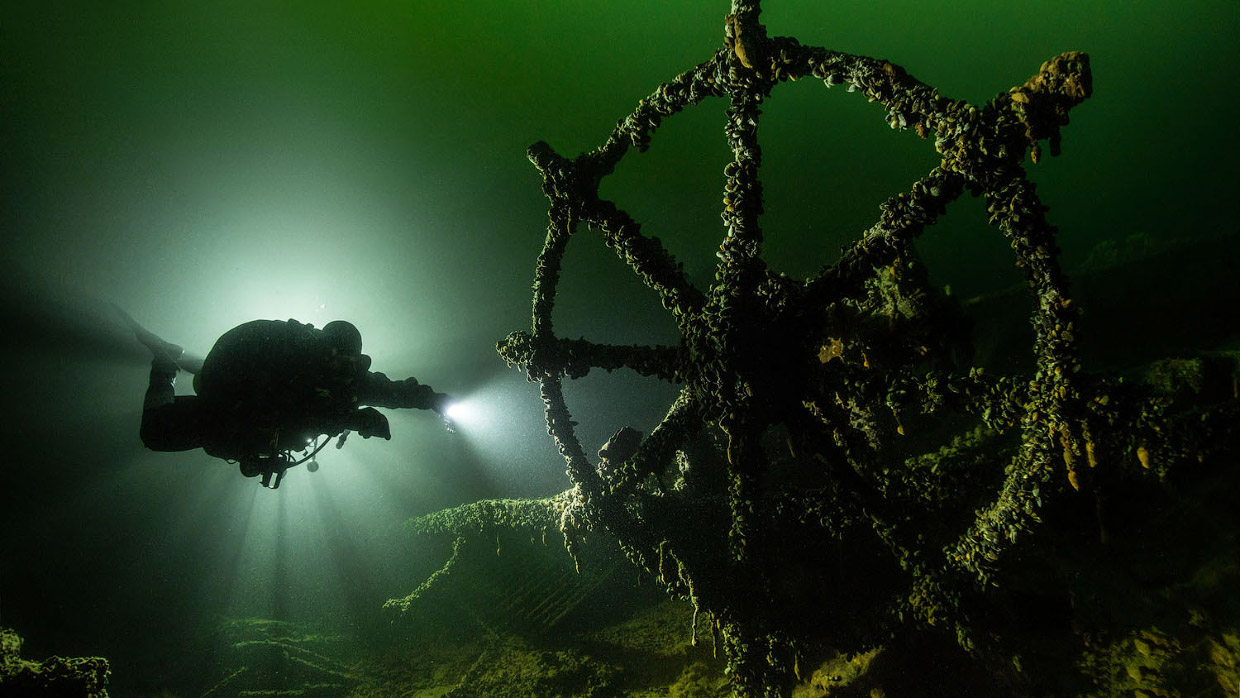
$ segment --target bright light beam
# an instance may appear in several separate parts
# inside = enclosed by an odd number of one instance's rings
[[[444,414],[453,424],[468,428],[478,426],[482,420],[484,410],[473,399],[456,400],[446,407]]]

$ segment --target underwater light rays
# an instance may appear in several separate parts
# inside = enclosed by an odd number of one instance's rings
[[[253,480],[236,479],[236,484],[250,494],[246,498],[244,523],[237,539],[223,550],[216,571],[228,588],[215,604],[222,615],[233,617],[259,617],[298,622],[309,618],[337,616],[344,622],[372,622],[385,597],[380,589],[384,576],[366,561],[385,558],[386,542],[400,531],[400,523],[410,515],[394,495],[401,490],[378,487],[368,473],[371,468],[346,450],[329,452],[317,473],[299,467],[290,471],[278,490],[264,490]]]
[[[202,600],[203,616],[209,614],[218,618],[228,616],[233,608],[238,583],[241,578],[241,561],[247,544],[250,540],[251,528],[258,493],[258,487],[240,491],[230,488],[231,497],[227,500],[231,505],[227,513],[238,515],[226,517],[234,523],[226,529],[214,551],[198,586],[198,597]]]
[[[342,513],[335,496],[320,477],[307,483],[311,500],[323,526],[323,534],[318,541],[332,572],[331,583],[320,586],[319,599],[325,610],[342,602],[348,616],[345,620],[352,626],[363,626],[376,617],[384,599],[370,556],[354,537],[356,531],[373,530],[373,522],[367,527],[353,525]],[[329,613],[339,620],[339,613]],[[368,511],[365,509],[351,509],[355,511]]]
[[[393,464],[376,462],[375,458],[349,453],[347,448],[332,453],[321,467],[306,484],[315,496],[319,497],[319,491],[330,492],[333,500],[351,514],[350,520],[355,528],[366,527],[385,521],[401,521],[408,517],[417,500],[414,494],[419,488],[411,485],[408,480],[387,472]]]
[[[278,620],[292,620],[289,614],[290,606],[289,597],[290,585],[289,564],[290,566],[289,540],[290,534],[288,510],[288,496],[277,497],[275,504],[275,525],[273,530],[267,532],[272,543],[272,554],[267,566],[271,576],[271,582],[264,587],[269,597],[263,607],[266,611],[262,617]]]

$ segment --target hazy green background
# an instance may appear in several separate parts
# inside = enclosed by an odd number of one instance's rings
[[[195,629],[230,613],[313,619],[359,628],[387,622],[377,611],[384,597],[405,593],[440,562],[410,547],[400,527],[406,517],[482,496],[548,494],[564,486],[563,466],[543,428],[537,390],[492,356],[495,340],[528,324],[528,291],[546,217],[538,180],[523,151],[538,139],[569,155],[598,145],[615,122],[661,82],[705,59],[721,44],[725,2],[174,2],[18,2],[0,6],[0,228],[5,311],[4,441],[12,450],[0,473],[0,621],[27,635],[31,654],[104,654],[117,659],[116,686],[143,686],[138,670],[172,676]],[[1061,234],[1065,267],[1080,266],[1099,242],[1143,234],[1159,241],[1236,232],[1240,4],[1232,0],[1074,2],[767,2],[767,29],[811,44],[890,59],[948,95],[980,102],[1023,81],[1054,53],[1082,49],[1092,56],[1096,95],[1073,112],[1061,156],[1030,167]],[[136,436],[146,371],[143,350],[125,337],[102,303],[115,301],[154,330],[201,353],[228,327],[256,317],[354,321],[380,371],[419,379],[482,404],[486,418],[452,437],[425,413],[392,415],[394,440],[329,450],[319,473],[294,472],[275,493],[200,454],[145,453]],[[808,80],[778,88],[762,122],[768,260],[793,275],[812,273],[874,220],[878,205],[938,162],[931,143],[886,128],[879,105]],[[710,279],[718,240],[724,104],[716,99],[666,122],[647,155],[631,154],[603,189],[678,254],[696,279]],[[672,324],[622,265],[588,232],[570,247],[558,318],[561,334],[624,342],[668,341]],[[1010,255],[973,200],[962,200],[919,246],[935,277],[967,296],[1017,281]],[[648,430],[668,403],[668,389],[619,375],[590,379],[570,389],[589,449],[625,422]]]

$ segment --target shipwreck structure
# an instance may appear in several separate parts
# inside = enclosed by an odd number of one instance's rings
[[[1123,547],[1122,522],[1141,514],[1106,503],[1137,496],[1154,497],[1178,470],[1235,485],[1212,464],[1234,462],[1238,411],[1234,361],[1228,356],[1186,359],[1151,367],[1146,381],[1087,373],[1078,359],[1079,310],[1057,261],[1056,233],[1023,165],[1061,152],[1061,129],[1093,89],[1088,55],[1076,51],[1049,58],[1031,78],[980,106],[950,98],[888,61],[802,45],[795,38],[766,36],[758,0],[734,0],[725,22],[725,45],[709,59],[659,86],[616,126],[599,148],[569,158],[540,142],[528,149],[550,204],[546,240],[535,267],[532,327],[498,342],[499,355],[539,385],[549,430],[566,462],[570,488],[547,500],[480,502],[422,518],[419,530],[456,536],[452,560],[410,596],[388,604],[404,610],[445,582],[471,538],[495,539],[495,530],[559,531],[574,557],[587,536],[612,536],[630,563],[694,607],[694,637],[711,634],[725,657],[736,696],[785,696],[827,657],[903,646],[908,662],[936,665],[955,680],[1021,693],[1047,679],[1028,669],[1039,646],[1048,665],[1078,660],[1046,637],[1089,638],[1064,560],[1095,544]],[[878,220],[835,262],[808,279],[793,279],[768,266],[762,257],[761,107],[777,85],[810,78],[882,104],[890,128],[913,130],[942,156],[938,166],[881,205]],[[644,151],[663,120],[712,96],[729,101],[724,132],[734,157],[724,170],[721,241],[713,284],[698,289],[672,255],[621,208],[599,195],[599,184],[631,150]],[[958,305],[929,284],[911,246],[965,192],[984,199],[990,225],[1006,238],[1034,302],[1031,374],[994,375],[971,363],[967,326]],[[675,320],[682,339],[673,346],[617,346],[557,337],[552,320],[565,245],[587,227],[632,268]],[[595,460],[577,439],[561,382],[621,367],[682,386],[662,423],[642,439],[622,431]],[[1027,631],[1035,619],[1049,627],[1032,641]]]

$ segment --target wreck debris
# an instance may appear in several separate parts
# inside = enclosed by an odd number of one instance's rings
[[[0,694],[11,696],[47,697],[72,696],[86,698],[108,698],[107,686],[111,672],[108,660],[100,657],[50,657],[40,662],[21,658],[22,638],[12,629],[0,627]]]
[[[1100,480],[1146,469],[1161,477],[1174,462],[1229,448],[1235,437],[1235,399],[1183,410],[1141,385],[1086,374],[1078,359],[1078,312],[1057,261],[1056,232],[1022,165],[1026,154],[1038,163],[1042,140],[1058,156],[1069,111],[1091,95],[1089,56],[1071,51],[1046,61],[1034,77],[980,106],[948,98],[888,61],[804,46],[789,37],[767,37],[756,0],[735,0],[725,23],[725,48],[653,91],[592,151],[566,158],[541,141],[528,149],[550,203],[545,243],[536,263],[530,332],[515,332],[497,345],[499,355],[540,385],[548,428],[566,462],[571,488],[552,500],[534,501],[518,527],[543,529],[554,520],[574,558],[588,532],[607,532],[633,564],[709,617],[726,653],[734,692],[737,696],[787,696],[805,657],[873,649],[898,628],[944,629],[965,652],[1019,675],[969,611],[970,602],[996,586],[1009,551],[1036,531],[1049,501],[1089,494]],[[879,218],[836,263],[801,281],[769,268],[762,257],[761,106],[778,84],[812,76],[828,86],[843,84],[885,107],[889,126],[933,138],[940,164],[880,207]],[[723,227],[714,283],[697,289],[676,259],[625,212],[599,195],[599,184],[631,149],[644,152],[662,121],[710,96],[729,100],[724,132],[734,157],[724,170]],[[1034,302],[1033,375],[992,375],[968,363],[954,309],[912,269],[912,243],[966,191],[984,199],[990,223],[1008,239]],[[557,338],[552,317],[565,245],[584,226],[596,231],[671,313],[682,336],[677,346],[620,346]],[[663,421],[621,459],[608,449],[602,465],[589,460],[562,392],[562,380],[621,367],[684,386]],[[469,518],[480,514],[501,527],[508,508],[481,504],[444,513],[446,528],[459,536],[482,530]],[[938,424],[966,424],[952,433]]]

